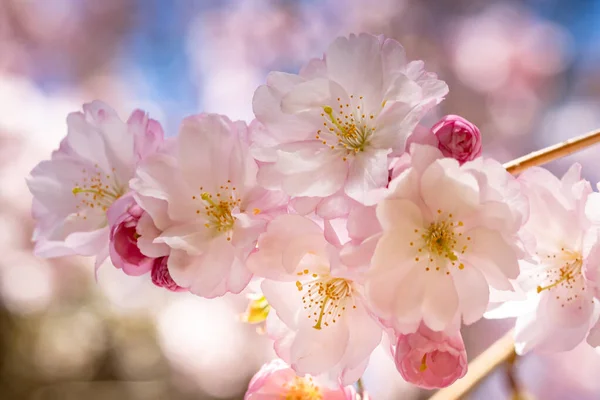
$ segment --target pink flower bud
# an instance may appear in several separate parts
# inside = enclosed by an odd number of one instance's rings
[[[451,336],[443,332],[433,332],[422,323],[417,332],[405,335],[399,335],[396,349],[395,358],[396,367],[405,380],[420,387],[428,389],[447,387],[466,374],[468,365],[466,352],[462,338],[459,331]]]
[[[154,258],[148,257],[141,253],[137,245],[137,241],[139,236],[136,229],[139,220],[144,212],[135,201],[132,195],[127,195],[118,199],[109,209],[107,214],[110,230],[110,237],[109,252],[111,260],[114,266],[123,270],[125,274],[132,276],[139,276],[150,271],[154,263]]]
[[[481,155],[482,148],[480,131],[476,126],[460,116],[452,115],[447,115],[432,127],[432,133],[438,138],[439,142],[438,147],[442,152],[444,156],[454,158],[462,164],[468,161],[472,160]]]
[[[156,286],[165,288],[171,291],[176,292],[180,292],[189,290],[177,285],[172,278],[168,270],[168,257],[162,257],[155,260],[151,273],[152,281]]]

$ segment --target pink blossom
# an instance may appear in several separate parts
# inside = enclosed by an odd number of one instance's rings
[[[343,387],[330,381],[323,377],[314,377],[309,375],[303,376],[298,376],[286,363],[278,359],[276,359],[264,365],[251,380],[247,391],[244,397],[245,400],[266,400],[281,399],[304,400],[354,400],[356,395],[355,391],[352,386]]]
[[[481,135],[479,129],[473,124],[462,117],[455,115],[448,115],[444,117],[432,127],[431,131],[437,138],[439,142],[438,147],[446,157],[451,157],[457,159],[461,164],[472,160],[481,155],[482,146],[481,139]]]
[[[397,369],[405,380],[422,388],[431,389],[447,387],[466,374],[468,368],[467,353],[459,330],[450,335],[444,332],[434,332],[424,325],[420,325],[418,331],[414,333],[399,335],[395,353],[395,361]]]
[[[531,168],[520,175],[518,180],[522,187],[522,191],[530,200],[530,216],[524,228],[535,241],[535,255],[530,261],[521,261],[522,276],[516,282],[523,298],[507,302],[486,314],[487,318],[517,317],[515,332],[515,345],[518,353],[523,354],[531,350],[550,352],[571,350],[587,338],[592,347],[600,345],[600,337],[596,323],[600,309],[594,298],[598,298],[598,278],[600,270],[600,244],[598,232],[600,211],[600,199],[598,194],[592,192],[591,185],[581,177],[581,166],[575,163],[560,180],[544,168]]]
[[[275,350],[279,357],[290,364],[298,374],[318,375],[326,373],[333,379],[339,379],[344,385],[354,383],[364,372],[371,353],[381,340],[382,330],[378,322],[368,309],[364,298],[362,285],[368,264],[349,267],[341,264],[339,257],[339,246],[332,245],[336,240],[330,236],[334,234],[326,221],[324,229],[308,218],[297,215],[282,215],[270,222],[265,233],[258,240],[258,250],[248,258],[248,267],[257,275],[265,278],[261,286],[263,294],[271,307],[267,320],[267,334],[275,340]]]
[[[138,193],[140,206],[150,213],[159,233],[152,241],[153,245],[161,244],[169,248],[168,269],[171,276],[178,285],[198,295],[209,298],[220,296],[228,292],[239,293],[246,287],[252,275],[245,265],[246,258],[255,247],[258,236],[275,213],[283,212],[287,204],[287,197],[281,193],[262,189],[256,182],[257,164],[250,154],[247,139],[247,126],[242,122],[232,122],[224,116],[212,114],[205,114],[184,119],[173,154],[157,154],[141,164],[130,186]],[[166,216],[161,208],[161,203],[166,206]]]
[[[268,76],[266,85],[259,87],[254,95],[253,106],[256,117],[264,126],[259,142],[255,143],[255,156],[262,162],[258,181],[267,188],[280,189],[293,197],[328,197],[342,191],[349,197],[361,202],[369,190],[386,186],[388,174],[388,155],[403,152],[405,141],[425,112],[440,102],[448,91],[447,85],[433,74],[425,71],[421,61],[407,62],[404,50],[396,41],[365,34],[337,38],[329,47],[322,59],[313,59],[296,75],[274,72]]]
[[[173,280],[169,272],[168,267],[168,257],[162,257],[160,258],[154,259],[151,275],[152,281],[156,286],[165,288],[169,290],[174,292],[178,292],[187,291],[187,289],[181,287],[176,284]]]
[[[72,255],[96,256],[97,267],[109,256],[109,242],[110,230],[106,213],[116,200],[128,192],[128,182],[133,176],[137,162],[149,153],[135,150],[146,146],[147,136],[137,123],[125,124],[109,106],[98,101],[83,105],[83,111],[70,114],[67,119],[68,132],[59,149],[53,153],[50,160],[41,162],[32,171],[27,183],[33,195],[33,215],[36,220],[36,227],[33,238],[37,255],[45,257]],[[152,123],[152,148],[156,148],[162,141],[162,130],[157,123]]]
[[[129,130],[133,133],[136,139],[134,143],[134,150],[138,160],[142,160],[155,153],[162,147],[164,140],[164,132],[159,122],[149,118],[147,113],[141,110],[135,110],[131,115],[127,122]]]
[[[521,205],[524,200],[510,190],[515,180],[498,163],[491,160],[479,160],[461,165],[456,160],[444,157],[435,147],[412,144],[410,167],[404,169],[390,183],[387,196],[377,204],[376,215],[382,230],[365,241],[374,251],[366,283],[366,295],[375,312],[389,323],[399,333],[413,333],[421,322],[434,331],[443,331],[462,322],[470,324],[480,319],[488,306],[490,286],[499,290],[512,290],[511,279],[517,278],[519,271],[518,261],[524,254],[519,231],[525,219]]]
[[[131,194],[127,194],[116,201],[109,209],[107,214],[110,230],[110,243],[109,252],[111,260],[114,266],[121,269],[128,275],[137,276],[142,275],[150,271],[154,263],[154,259],[146,256],[142,253],[138,247],[137,242],[139,235],[137,231],[137,224],[144,212],[140,206],[135,201]]]

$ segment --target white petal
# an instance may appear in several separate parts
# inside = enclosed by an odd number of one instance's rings
[[[384,150],[373,150],[360,153],[356,156],[351,164],[345,188],[345,193],[350,197],[359,202],[364,203],[365,198],[371,190],[385,187],[388,183],[388,165],[387,156],[390,150],[386,149]]]
[[[451,270],[452,277],[459,299],[459,306],[462,317],[463,323],[467,325],[474,323],[482,317],[487,308],[489,300],[489,287],[485,278],[481,272],[472,266],[468,265],[462,270],[454,269]]]
[[[253,273],[266,278],[278,280],[296,280],[295,271],[301,261],[307,253],[323,254],[326,242],[320,227],[310,219],[297,215],[280,215],[268,224],[266,232],[260,236],[257,246],[258,250],[250,255],[247,261],[247,266]]]
[[[442,331],[446,329],[457,313],[459,305],[459,299],[452,278],[443,271],[435,271],[433,270],[420,273],[424,275],[427,282],[426,287],[426,291],[422,307],[423,315],[423,322],[431,329],[435,331]]]
[[[380,43],[377,37],[365,33],[358,36],[351,35],[349,38],[339,37],[331,44],[326,53],[326,60],[329,78],[341,85],[349,95],[363,96],[365,101],[365,111],[370,113],[379,106],[382,98],[382,86],[383,82]]]
[[[491,231],[484,228],[477,228],[466,233],[473,239],[465,252],[465,258],[469,263],[482,272],[491,286],[499,290],[514,290],[509,279],[516,279],[519,274],[519,266],[515,251],[511,246],[507,245],[503,237],[497,232]]]
[[[389,101],[397,101],[409,105],[413,105],[421,100],[423,96],[421,87],[414,81],[405,75],[404,73],[398,72],[393,77],[385,95],[385,99]]]
[[[284,95],[281,101],[281,108],[284,113],[294,114],[313,110],[320,109],[324,104],[328,104],[331,97],[329,80],[321,78],[315,79],[298,84],[291,89],[288,93]]]
[[[386,231],[391,231],[400,230],[402,238],[409,242],[411,237],[420,237],[414,233],[414,230],[422,228],[423,224],[422,214],[420,208],[411,201],[399,198],[387,198],[380,202],[376,209],[377,217],[382,227]]]
[[[458,163],[455,159],[446,158],[434,161],[423,173],[421,180],[421,194],[423,199],[429,208],[434,212],[439,209],[446,213],[452,213],[459,217],[466,215],[472,214],[478,205],[479,195],[478,183],[472,175],[459,169]],[[440,193],[445,194],[440,197]]]
[[[302,298],[302,293],[299,292],[295,284],[291,282],[281,282],[265,279],[261,284],[261,289],[263,294],[274,311],[277,312],[278,317],[290,328],[295,329],[297,326],[296,318],[298,317],[299,311],[303,309]]]
[[[206,227],[199,223],[191,223],[183,225],[176,225],[169,228],[164,231],[155,239],[154,243],[163,243],[174,249],[183,250],[191,254],[199,255],[209,247],[211,239],[210,232]]]
[[[349,337],[349,329],[343,318],[336,323],[333,323],[322,329],[318,330],[306,325],[298,331],[297,335],[291,348],[291,365],[299,375],[307,374],[316,375],[326,372],[337,364],[338,364],[347,348]]]

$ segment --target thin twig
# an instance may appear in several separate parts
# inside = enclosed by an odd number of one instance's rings
[[[517,377],[517,372],[516,367],[518,356],[514,351],[513,354],[508,359],[505,364],[506,371],[506,377],[508,385],[510,389],[511,399],[516,399],[520,398],[521,390]]]
[[[504,164],[505,169],[512,174],[517,174],[531,167],[541,165],[577,152],[600,142],[600,130],[596,130],[578,137],[570,139],[566,141],[531,153]]]
[[[482,353],[471,362],[469,364],[469,368],[467,374],[450,386],[439,391],[428,400],[456,400],[461,398],[473,389],[485,378],[500,365],[514,357],[514,349],[513,330],[511,330]]]

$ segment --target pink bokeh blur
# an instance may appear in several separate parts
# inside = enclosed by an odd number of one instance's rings
[[[336,36],[365,31],[394,37],[405,46],[410,59],[424,59],[428,70],[435,71],[450,85],[450,95],[426,121],[433,122],[443,114],[460,114],[477,125],[482,133],[483,154],[504,161],[600,127],[600,71],[597,67],[600,9],[597,2],[520,1],[434,0],[211,0],[171,2],[167,0],[0,0],[0,253],[0,399],[232,399],[241,398],[253,373],[274,356],[269,340],[239,318],[248,303],[244,294],[209,300],[157,288],[145,277],[131,277],[108,265],[102,266],[96,283],[91,260],[79,258],[44,260],[32,256],[30,198],[24,179],[37,162],[47,158],[66,132],[65,116],[93,98],[105,100],[124,118],[135,108],[146,109],[173,137],[183,116],[204,111],[226,113],[233,119],[252,119],[252,94],[270,70],[296,71],[310,57],[319,56]],[[541,399],[598,399],[600,383],[593,373],[600,368],[600,354],[583,345],[568,354],[526,356],[518,365],[518,381],[529,394]],[[430,396],[403,381],[388,354],[378,348],[363,379],[373,399],[418,399]],[[483,321],[462,331],[470,358],[476,356],[511,326],[509,321]],[[549,165],[552,172],[563,173],[574,160],[583,163],[585,177],[596,183],[600,176],[595,147]],[[503,371],[498,371],[471,395],[471,399],[503,400],[510,394]]]

